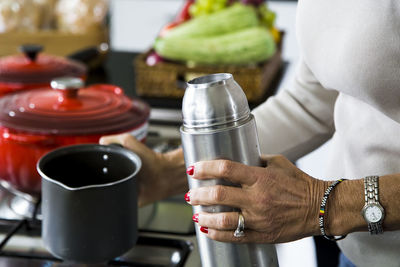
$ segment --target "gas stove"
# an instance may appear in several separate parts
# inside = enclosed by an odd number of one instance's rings
[[[66,263],[50,254],[45,248],[41,238],[41,221],[40,200],[13,190],[5,182],[0,182],[0,267],[5,266],[9,267],[18,266],[41,266],[45,267],[52,266],[118,266],[159,267],[165,266],[178,267],[193,267],[201,266],[197,245],[191,206],[186,203],[183,196],[177,196],[140,208],[138,212],[139,237],[136,245],[125,254],[106,263],[93,265],[86,265]],[[177,128],[172,127],[169,133],[164,131],[165,127],[158,128],[151,126],[147,143],[154,151],[163,152],[179,147],[180,143],[177,134]]]
[[[140,267],[165,266],[200,266],[200,260],[198,255],[194,227],[191,218],[192,212],[191,208],[177,197],[165,200],[139,209],[139,237],[137,243],[131,250],[117,258],[113,259],[106,263],[93,265],[85,265],[66,263],[50,254],[45,248],[41,239],[41,228],[40,201],[34,205],[32,217],[26,217],[16,214],[10,205],[15,198],[21,198],[0,186],[0,217],[0,237],[0,266],[106,266],[136,266]],[[19,199],[18,201],[27,201]]]

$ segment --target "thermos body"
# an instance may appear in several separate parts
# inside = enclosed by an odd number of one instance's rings
[[[186,168],[199,161],[219,159],[226,159],[244,163],[248,165],[260,166],[260,153],[258,143],[257,133],[255,129],[255,121],[252,115],[242,125],[233,125],[227,128],[212,130],[205,132],[186,131],[184,127],[181,127],[181,133],[182,145],[184,153]],[[198,180],[189,178],[189,187],[192,188],[216,185],[223,185],[238,186],[222,179]],[[194,206],[194,212],[196,213],[200,211],[213,212],[233,211],[234,209],[230,207],[216,206],[203,206],[205,207]]]
[[[226,159],[243,163],[248,165],[261,166],[260,153],[255,121],[249,110],[247,100],[242,90],[229,74],[215,74],[198,78],[188,83],[188,87],[183,101],[183,111],[184,123],[180,130],[186,167],[192,166],[195,162],[207,160]],[[197,236],[202,264],[202,266],[213,267],[238,267],[247,266],[268,267],[279,266],[274,245],[266,244],[240,244],[219,242],[210,239],[196,227]],[[215,185],[240,186],[221,179],[197,180],[188,176],[189,187],[194,188]],[[194,213],[204,212],[220,212],[239,211],[232,207],[215,205],[213,206],[193,206]],[[215,101],[216,93],[219,97],[219,101]]]

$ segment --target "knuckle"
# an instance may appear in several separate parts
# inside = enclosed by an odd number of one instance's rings
[[[129,146],[132,140],[132,136],[129,134],[123,134],[122,136],[121,134],[120,141],[121,139],[121,144],[124,146]]]
[[[212,200],[219,203],[219,202],[223,202],[226,198],[226,193],[227,193],[225,188],[226,187],[218,185],[220,186],[215,186],[211,191],[211,196]]]
[[[219,174],[223,177],[229,177],[232,172],[233,165],[232,162],[231,162],[227,160],[222,160],[219,165]]]
[[[275,155],[271,157],[268,161],[268,165],[277,165],[279,166],[285,159],[286,158],[282,155],[278,154],[279,155]]]
[[[277,161],[276,161],[278,166],[287,166],[285,165],[290,164],[290,162],[286,157],[282,155],[278,155],[277,157]]]
[[[220,214],[222,215],[218,216],[217,221],[217,227],[220,228],[226,228],[230,226],[231,225],[231,221],[229,217],[230,216],[228,216],[224,214]]]

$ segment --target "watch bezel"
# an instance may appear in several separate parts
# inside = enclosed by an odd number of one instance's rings
[[[364,205],[364,206],[362,210],[362,214],[364,218],[368,223],[373,223],[371,224],[378,223],[382,222],[385,216],[384,208],[378,203],[371,203]],[[374,222],[370,221],[366,216],[366,213],[367,209],[373,207],[373,206],[378,207],[380,210],[382,215],[380,219],[378,221]]]

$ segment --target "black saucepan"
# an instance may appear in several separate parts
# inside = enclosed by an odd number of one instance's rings
[[[48,250],[55,256],[68,262],[89,263],[96,263],[105,262],[121,255],[135,245],[137,238],[137,201],[136,176],[141,166],[141,160],[136,154],[121,147],[113,146],[104,146],[96,144],[84,144],[63,147],[52,151],[43,156],[37,164],[37,168],[42,178],[42,212],[43,216],[42,231],[43,242]]]

